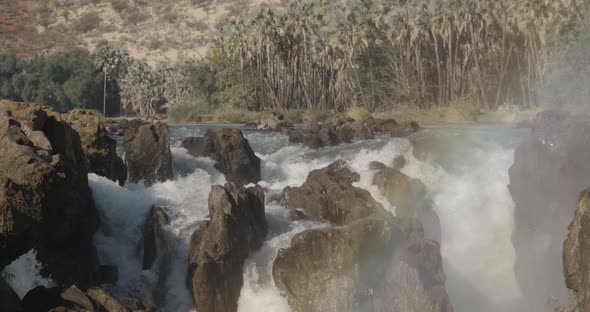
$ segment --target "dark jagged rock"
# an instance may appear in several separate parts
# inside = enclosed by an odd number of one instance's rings
[[[422,225],[414,219],[404,219],[395,217],[388,212],[365,191],[353,187],[352,183],[359,180],[358,174],[351,172],[343,161],[337,161],[328,167],[310,172],[305,183],[300,188],[287,188],[284,193],[288,208],[301,208],[306,216],[339,226],[308,230],[298,234],[292,239],[290,247],[280,249],[273,264],[273,278],[277,286],[286,297],[294,311],[326,311],[330,312],[375,311],[388,311],[376,309],[386,299],[425,289],[415,295],[428,306],[437,307],[427,311],[452,311],[444,286],[440,252],[436,243],[423,239]],[[408,311],[423,311],[413,302],[406,305]],[[421,279],[402,279],[408,276],[417,274]],[[405,265],[405,261],[412,261],[412,265]],[[373,293],[378,286],[381,293]]]
[[[39,312],[43,311],[58,312],[153,312],[156,310],[154,306],[143,303],[135,299],[129,298],[120,298],[116,297],[106,290],[102,288],[93,287],[84,292],[74,285],[65,289],[57,288],[46,288],[42,286],[37,287],[27,293],[22,301],[24,311]]]
[[[393,169],[398,170],[400,170],[404,168],[407,162],[404,156],[397,156],[393,161]]]
[[[288,187],[284,189],[285,206],[290,209],[302,209],[305,214],[316,220],[332,223],[338,225],[347,224],[359,219],[364,218],[374,213],[375,209],[382,209],[381,205],[373,199],[368,191],[352,186],[352,183],[359,180],[359,175],[351,171],[348,167],[345,161],[339,160],[325,168],[316,170],[310,172],[304,184],[299,187]]]
[[[2,217],[0,223],[0,268],[32,248],[37,249],[37,257],[45,265],[42,273],[49,274],[56,280],[63,283],[77,283],[86,284],[92,282],[97,263],[92,237],[98,226],[98,214],[93,204],[88,183],[86,161],[80,142],[79,134],[58,114],[49,109],[26,103],[0,101],[0,105],[8,116],[0,124],[0,205],[0,213]],[[35,139],[29,139],[29,135]]]
[[[81,109],[75,109],[64,115],[66,120],[70,123],[73,128],[79,133],[83,150],[86,157],[86,162],[88,171],[107,178],[113,181],[118,181],[120,185],[124,185],[127,178],[127,168],[124,162],[117,154],[116,150],[117,146],[117,142],[109,136],[108,132],[98,117],[91,114],[89,111]]]
[[[19,297],[13,289],[5,282],[3,278],[0,278],[0,311],[23,312],[22,308],[21,301]]]
[[[362,122],[351,119],[344,120],[337,118],[331,121],[321,124],[314,124],[305,129],[293,129],[288,132],[289,136],[289,142],[294,143],[300,143],[310,148],[316,149],[326,146],[333,146],[342,143],[349,143],[354,139],[362,139],[360,140],[372,139],[378,134],[390,132],[394,136],[406,136],[419,130],[419,125],[415,122],[399,125],[394,119],[375,119],[371,117]]]
[[[150,212],[143,227],[143,269],[147,270],[151,269],[157,257],[158,253],[161,253],[162,237],[163,226],[170,224],[169,218],[163,208],[159,207],[153,207]]]
[[[204,157],[204,149],[203,138],[201,137],[189,137],[181,140],[181,146],[187,149],[188,153],[193,156],[196,157]]]
[[[567,291],[564,287],[562,269],[563,241],[567,234],[567,227],[578,204],[579,194],[589,185],[590,169],[590,118],[582,114],[571,115],[562,111],[548,111],[538,115],[534,122],[532,134],[516,148],[513,165],[509,171],[510,179],[509,190],[515,204],[514,213],[514,229],[512,237],[516,255],[515,275],[525,296],[528,300],[530,310],[539,311],[549,311],[545,298],[556,298],[563,302],[568,300]]]
[[[369,163],[369,169],[372,170],[383,170],[387,168],[388,167],[384,164],[380,162],[377,161],[373,161]]]
[[[123,147],[128,168],[130,181],[136,183],[143,180],[145,185],[151,185],[157,182],[163,182],[173,178],[171,161],[170,142],[170,132],[168,126],[163,123],[143,123],[135,122],[136,125],[134,125],[125,130]]]
[[[227,180],[242,184],[256,183],[261,180],[260,160],[251,148],[247,140],[239,129],[234,129],[224,128],[222,129],[208,129],[203,139],[203,155],[211,158],[216,161],[215,167],[224,174]]]
[[[260,247],[268,231],[268,226],[265,218],[264,205],[264,193],[260,186],[253,187],[246,189],[232,182],[228,182],[223,186],[214,186],[209,196],[210,221],[194,232],[191,240],[189,254],[189,285],[192,290],[197,309],[202,312],[228,312],[237,311],[238,300],[243,283],[243,276],[242,267],[250,252]]]
[[[568,229],[568,235],[563,246],[563,264],[566,286],[574,292],[579,311],[590,311],[590,285],[586,282],[590,274],[590,189],[588,189],[581,194],[578,207],[575,212],[574,218]]]

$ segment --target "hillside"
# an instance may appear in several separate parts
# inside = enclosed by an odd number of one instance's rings
[[[132,57],[145,60],[152,64],[163,62],[169,63],[184,58],[201,58],[206,55],[208,42],[215,29],[217,22],[228,16],[246,15],[251,8],[282,4],[283,0],[185,0],[173,1],[151,0],[21,0],[0,0],[0,50],[15,49],[22,55],[29,56],[46,49],[61,51],[76,47],[82,47],[92,50],[100,42],[106,40],[113,46],[127,49]]]

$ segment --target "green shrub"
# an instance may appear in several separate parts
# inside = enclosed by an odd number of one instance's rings
[[[205,120],[204,115],[208,115],[212,112],[210,108],[203,99],[198,99],[190,103],[184,103],[175,105],[168,110],[168,117],[171,121],[176,122],[201,122]]]
[[[352,118],[358,121],[364,121],[369,118],[372,114],[364,107],[357,106],[349,108],[344,114],[347,118],[348,117]]]

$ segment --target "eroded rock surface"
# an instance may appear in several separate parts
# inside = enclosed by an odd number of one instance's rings
[[[227,180],[242,184],[256,183],[261,180],[260,160],[251,148],[247,140],[243,135],[240,129],[222,128],[217,129],[208,129],[203,138],[186,138],[182,140],[182,146],[186,148],[191,155],[195,157],[209,157],[216,161],[215,167],[224,174]]]
[[[170,221],[168,216],[164,209],[160,207],[153,207],[150,212],[143,227],[143,269],[147,270],[151,269],[159,253],[162,253],[163,235],[163,226],[169,225]]]
[[[512,239],[516,253],[515,274],[522,290],[528,300],[530,310],[539,311],[554,311],[546,303],[548,298],[556,298],[563,302],[567,302],[568,296],[564,286],[562,270],[562,253],[563,242],[567,235],[567,227],[571,222],[575,209],[578,205],[579,194],[589,185],[590,172],[590,118],[582,114],[571,115],[561,111],[548,111],[539,114],[534,122],[532,134],[515,149],[514,164],[509,170],[510,180],[509,190],[515,204],[514,213],[514,228]]]
[[[173,178],[170,147],[170,132],[168,126],[163,123],[136,123],[125,130],[123,147],[125,152],[125,159],[127,163],[130,181],[136,183],[143,180],[145,185],[151,185],[157,182],[164,182]]]
[[[81,146],[79,134],[58,114],[49,109],[26,103],[0,101],[0,105],[4,114],[0,123],[0,233],[0,268],[32,248],[37,249],[37,257],[44,265],[44,273],[49,274],[56,280],[63,283],[77,283],[86,284],[92,282],[97,263],[92,237],[98,226],[98,214],[93,204],[88,183],[86,160]]]
[[[396,308],[388,306],[390,298],[404,297],[411,292],[415,299],[408,299],[400,311],[453,311],[444,287],[445,277],[442,269],[440,251],[437,243],[424,239],[422,226],[416,219],[395,217],[372,198],[369,192],[351,186],[360,177],[348,168],[344,161],[337,161],[328,167],[310,172],[302,187],[285,188],[285,203],[289,209],[300,209],[309,218],[331,224],[323,228],[308,230],[298,234],[292,239],[290,247],[280,249],[273,264],[273,277],[276,285],[286,297],[294,311],[339,311],[389,311]],[[432,309],[422,310],[425,305]],[[419,276],[412,279],[407,276]]]
[[[82,148],[86,157],[86,163],[88,171],[107,178],[113,181],[118,181],[120,185],[124,185],[127,178],[127,168],[124,162],[117,154],[116,150],[117,146],[117,142],[111,137],[99,118],[91,114],[89,111],[81,109],[74,109],[64,117],[78,133],[80,136]]]
[[[566,284],[569,289],[573,290],[575,295],[579,311],[590,311],[590,284],[587,282],[590,277],[590,189],[588,189],[581,194],[578,207],[575,212],[574,218],[568,229],[568,235],[563,246],[563,265]]]
[[[197,310],[203,312],[228,312],[237,311],[238,300],[243,283],[243,276],[242,267],[250,252],[260,247],[268,231],[268,227],[265,216],[264,195],[262,188],[258,186],[246,189],[238,184],[229,182],[222,186],[213,186],[208,200],[210,220],[193,233],[190,244],[188,282],[193,294]]]

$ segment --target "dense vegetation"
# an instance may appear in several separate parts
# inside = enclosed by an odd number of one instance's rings
[[[4,53],[0,58],[0,97],[49,104],[63,110],[76,106],[101,108],[105,79],[108,112],[153,117],[168,112],[175,120],[197,120],[199,115],[215,114],[215,110],[276,110],[286,112],[342,110],[361,107],[367,111],[403,106],[424,109],[446,106],[456,102],[467,102],[492,110],[503,104],[530,106],[539,104],[539,94],[560,52],[575,43],[580,34],[587,32],[589,5],[583,0],[459,0],[437,1],[415,0],[292,0],[286,8],[258,10],[246,18],[232,18],[219,25],[207,59],[153,68],[141,61],[131,59],[125,51],[102,45],[92,54],[79,50],[63,54],[43,54],[30,59],[19,59],[12,53]]]

